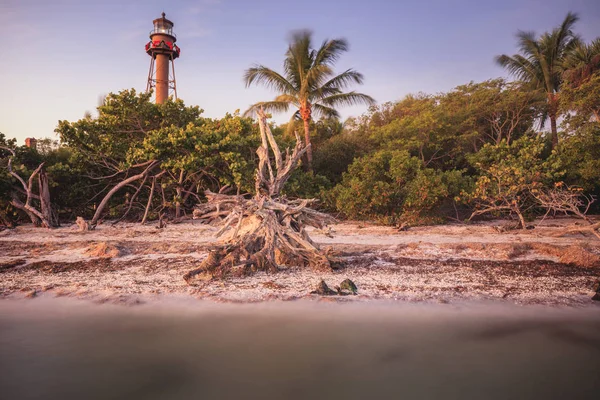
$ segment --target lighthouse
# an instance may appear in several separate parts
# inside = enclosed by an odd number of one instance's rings
[[[163,11],[161,18],[158,18],[153,21],[154,29],[149,33],[150,40],[145,47],[146,53],[151,56],[146,92],[155,87],[155,100],[158,105],[167,100],[171,92],[176,99],[177,97],[176,84],[174,64],[174,60],[180,56],[180,48],[175,44],[176,40],[176,36],[173,30],[174,23],[166,18]]]

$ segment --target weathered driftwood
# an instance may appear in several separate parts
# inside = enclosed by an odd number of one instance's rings
[[[251,198],[240,195],[230,195],[205,191],[208,202],[198,205],[194,211],[194,218],[210,223],[218,222],[222,226],[216,235],[222,239],[212,250],[200,266],[184,275],[186,282],[190,283],[193,277],[204,272],[220,278],[230,275],[245,275],[258,270],[274,272],[283,266],[308,266],[317,270],[331,270],[330,260],[311,239],[305,229],[308,225],[321,229],[334,220],[331,216],[317,211],[308,207],[316,201],[312,199],[289,200],[281,195],[281,190],[307,149],[297,135],[295,149],[283,156],[266,121],[266,115],[261,109],[257,113],[261,137],[261,145],[257,150],[259,161],[255,178],[255,195]],[[275,165],[271,164],[270,149]]]
[[[26,182],[20,175],[13,171],[12,165],[13,159],[16,155],[14,150],[10,148],[2,146],[1,148],[10,152],[12,154],[8,158],[7,169],[10,175],[14,177],[20,184],[22,188],[21,191],[25,194],[26,198],[25,203],[20,200],[16,192],[12,193],[11,205],[25,212],[30,218],[33,224],[37,226],[41,225],[47,228],[58,227],[58,218],[53,214],[47,177],[43,168],[45,163],[43,162],[33,171]],[[33,186],[36,177],[38,181],[38,194],[34,193]],[[40,204],[40,211],[32,203],[35,198]]]
[[[562,230],[554,234],[553,236],[558,237],[570,234],[578,233],[583,234],[591,234],[595,236],[600,240],[600,232],[598,231],[600,228],[600,222],[597,222],[590,225],[584,226],[572,226]]]
[[[89,223],[83,218],[79,216],[76,219],[76,225],[78,226],[78,230],[81,231],[86,231],[90,230]]]

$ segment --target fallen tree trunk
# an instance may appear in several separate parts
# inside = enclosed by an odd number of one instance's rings
[[[222,225],[216,236],[222,239],[210,252],[200,266],[184,275],[184,279],[189,284],[195,276],[201,273],[208,273],[214,278],[223,278],[229,275],[243,276],[256,271],[276,272],[282,267],[307,266],[317,270],[331,270],[331,261],[310,238],[305,228],[311,226],[322,229],[334,219],[330,216],[308,207],[317,200],[311,199],[289,200],[280,194],[283,187],[307,149],[296,134],[297,143],[291,155],[288,150],[285,161],[267,123],[265,112],[261,110],[257,112],[262,144],[257,150],[259,161],[255,179],[255,195],[251,198],[239,195],[228,195],[206,191],[207,202],[196,207],[193,218],[209,223],[216,222]],[[274,154],[275,168],[271,165],[269,153],[269,146]]]

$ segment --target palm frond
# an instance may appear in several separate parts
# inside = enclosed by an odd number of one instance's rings
[[[278,96],[273,100],[276,102],[285,102],[293,105],[299,107],[300,104],[297,97],[293,95],[287,94],[283,94]]]
[[[356,91],[350,91],[352,92],[336,94],[323,98],[318,102],[321,104],[329,107],[342,106],[349,106],[363,104],[370,105],[374,105],[376,102],[372,97],[365,94],[354,92]]]
[[[306,75],[313,63],[313,53],[311,49],[312,37],[312,32],[307,30],[298,31],[292,32],[291,37],[290,44],[286,53],[286,58],[284,61],[284,68],[286,76],[293,82],[295,87],[300,89],[303,81],[306,79]]]
[[[538,69],[534,62],[518,54],[512,56],[504,55],[496,57],[496,62],[507,70],[510,74],[515,76],[517,79],[528,82],[537,81],[539,78],[539,67]]]
[[[540,53],[540,48],[538,43],[536,39],[535,33],[530,31],[519,31],[517,34],[520,52],[523,55],[528,58],[534,58],[539,59]]]
[[[335,108],[330,107],[320,104],[317,103],[312,105],[312,109],[314,114],[318,116],[320,116],[328,118],[334,118],[339,119],[340,115],[337,110],[333,109]]]
[[[287,124],[286,131],[286,135],[292,137],[293,137],[292,133],[295,131],[296,127],[295,123],[302,120],[299,110],[298,110],[294,113],[293,113],[288,123]]]
[[[288,80],[278,73],[267,67],[260,65],[256,65],[245,71],[244,80],[247,88],[254,83],[260,83],[271,89],[273,89],[283,93],[294,93],[295,89],[293,85]]]
[[[332,65],[338,60],[342,53],[348,51],[349,46],[346,39],[341,38],[339,39],[327,40],[323,42],[316,55],[314,59],[314,65],[324,64],[325,65]]]
[[[269,101],[265,102],[259,102],[254,104],[247,109],[243,114],[244,118],[245,117],[253,116],[251,115],[262,108],[268,112],[285,112],[289,110],[290,104],[289,102],[281,101]]]
[[[309,91],[322,86],[325,81],[332,75],[333,75],[333,71],[330,66],[321,64],[322,65],[314,65],[307,71],[305,85],[308,90]]]
[[[334,77],[325,83],[324,83],[323,87],[326,88],[345,89],[352,84],[363,84],[363,80],[364,78],[362,74],[352,69],[349,69]]]
[[[284,73],[288,80],[295,88],[299,90],[302,84],[303,76],[303,71],[298,69],[298,64],[293,54],[291,54],[288,52],[284,61]]]
[[[565,18],[565,19],[558,30],[554,32],[556,37],[555,40],[555,44],[556,48],[560,47],[560,44],[565,42],[570,39],[574,37],[573,30],[572,30],[575,24],[579,19],[578,15],[575,13],[569,12]]]

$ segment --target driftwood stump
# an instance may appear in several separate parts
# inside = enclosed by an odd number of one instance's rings
[[[83,218],[79,216],[76,218],[76,222],[75,222],[80,232],[90,230],[90,227],[88,222]]]
[[[209,273],[212,277],[221,278],[231,275],[243,276],[258,270],[274,272],[283,266],[307,266],[317,270],[331,270],[331,261],[311,239],[305,229],[308,225],[321,229],[334,220],[331,216],[314,210],[308,207],[317,201],[313,199],[289,200],[280,194],[284,185],[307,149],[296,133],[296,144],[291,154],[288,148],[284,159],[267,123],[264,110],[257,111],[262,144],[257,150],[259,160],[255,180],[255,195],[251,198],[244,196],[205,192],[208,201],[196,207],[193,217],[209,223],[216,222],[222,225],[216,236],[222,239],[210,252],[208,256],[199,267],[185,274],[184,278],[189,284],[193,277],[201,273]],[[275,165],[271,163],[270,151]]]

